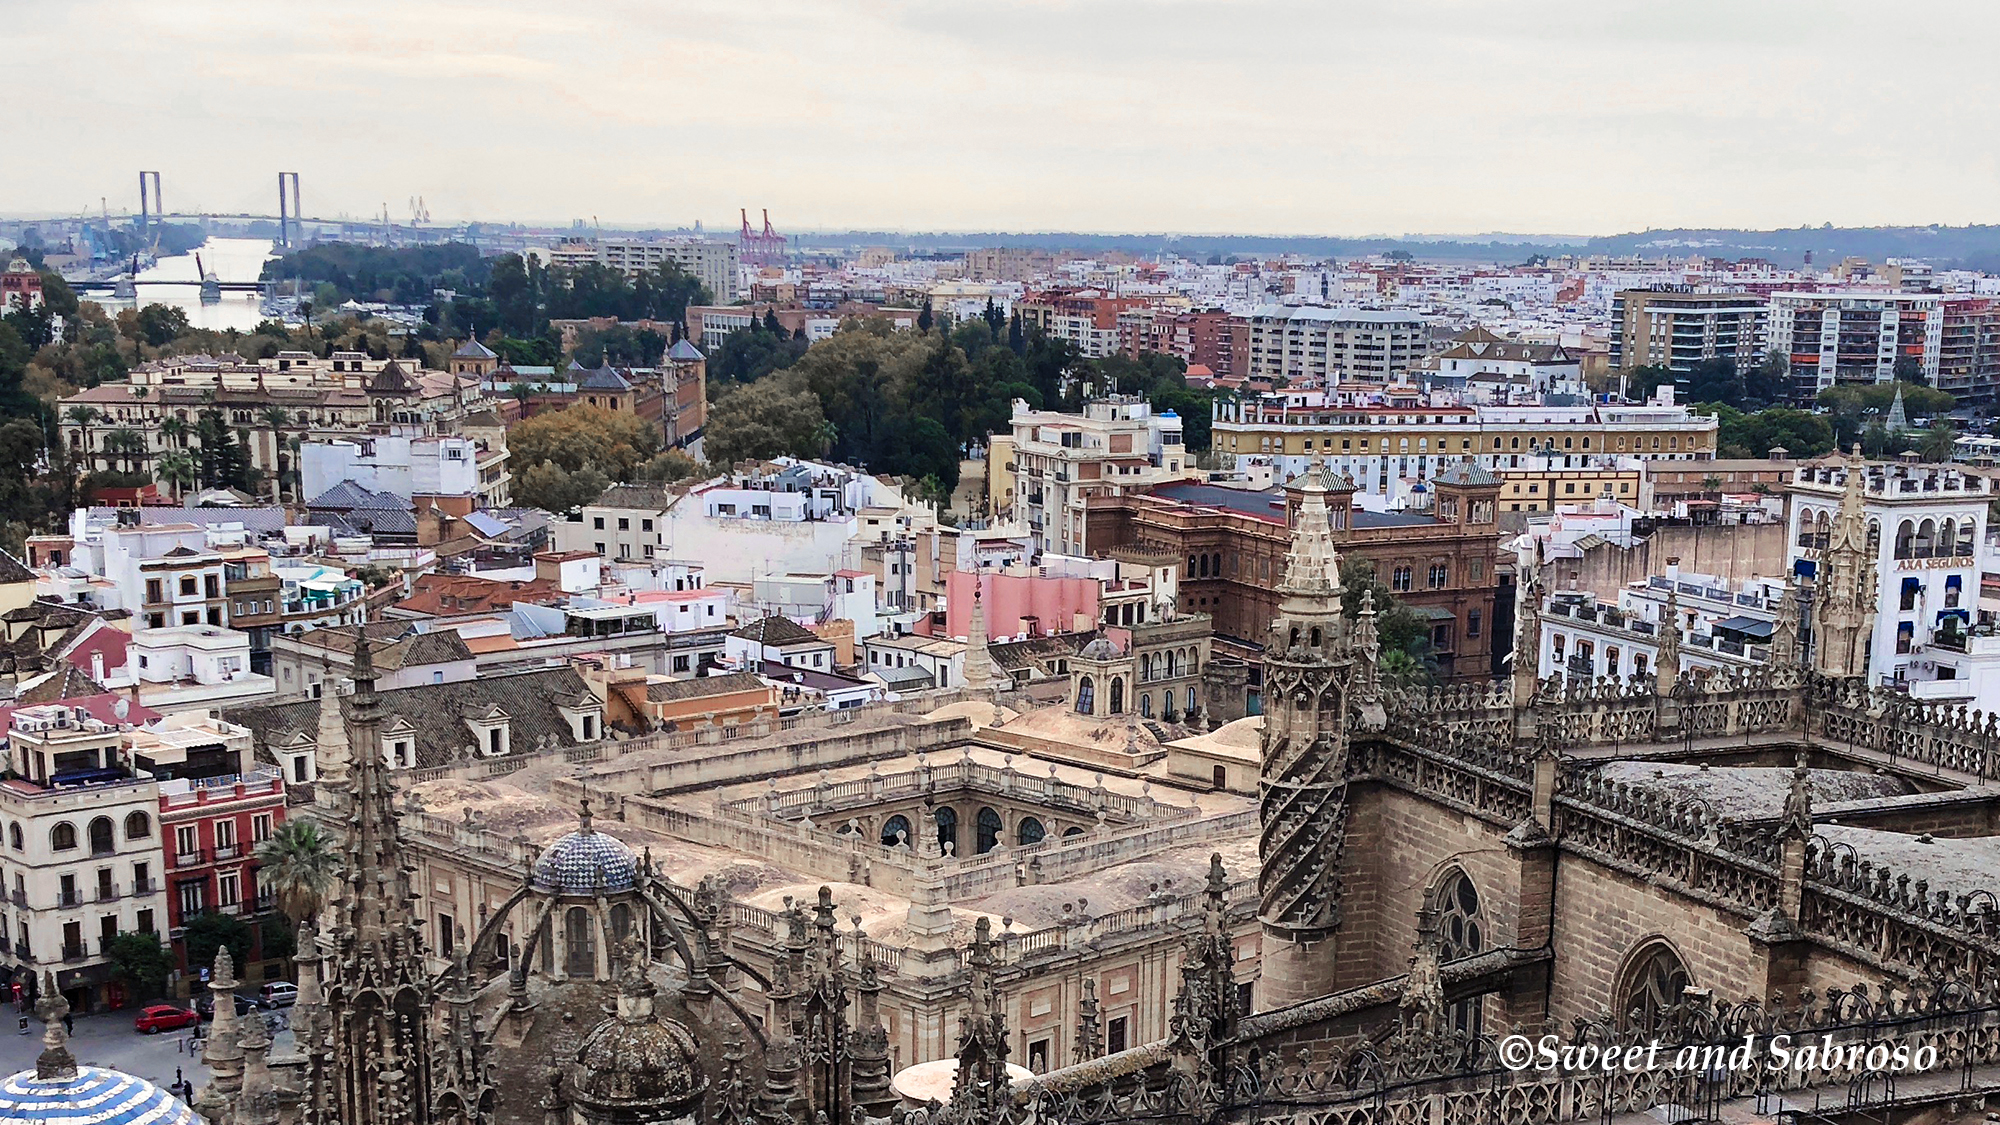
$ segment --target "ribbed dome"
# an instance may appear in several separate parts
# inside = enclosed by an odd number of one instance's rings
[[[555,840],[542,852],[535,865],[534,883],[542,891],[568,895],[593,895],[599,892],[629,889],[634,884],[636,861],[630,849],[610,835],[585,827]]]
[[[1117,647],[1106,638],[1100,637],[1093,640],[1083,648],[1079,654],[1080,659],[1101,662],[1118,660],[1121,655]]]
[[[74,1075],[40,1080],[35,1070],[21,1071],[0,1083],[0,1124],[77,1122],[92,1125],[201,1125],[201,1119],[186,1105],[150,1082],[118,1071],[78,1066]]]
[[[694,1038],[682,1024],[655,1015],[648,1005],[643,1012],[624,1014],[605,1021],[589,1033],[580,1045],[571,1089],[576,1100],[595,1110],[619,1110],[633,1120],[652,1120],[691,1105],[705,1089]]]

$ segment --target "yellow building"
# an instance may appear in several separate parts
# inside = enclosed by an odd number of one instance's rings
[[[1464,457],[1499,475],[1512,470],[1607,470],[1632,457],[1648,462],[1714,459],[1718,422],[1680,406],[1642,405],[1595,405],[1575,407],[1443,406],[1427,404],[1419,394],[1390,394],[1364,405],[1299,405],[1300,394],[1216,402],[1213,425],[1214,448],[1244,464],[1270,464],[1283,480],[1302,472],[1317,455],[1364,491],[1387,495],[1396,480],[1426,480]]]
[[[1558,506],[1587,504],[1598,498],[1607,496],[1626,506],[1644,509],[1650,506],[1645,487],[1645,474],[1637,467],[1622,468],[1609,466],[1574,469],[1536,469],[1502,470],[1498,474],[1504,483],[1498,504],[1502,512],[1549,512]]]

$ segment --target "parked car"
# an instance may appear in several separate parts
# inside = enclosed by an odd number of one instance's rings
[[[172,1005],[155,1005],[144,1008],[135,1019],[135,1030],[146,1035],[193,1026],[199,1023],[200,1017],[194,1010]]]
[[[196,1010],[202,1020],[211,1020],[214,1015],[214,998],[212,993],[200,997],[196,1002]],[[232,994],[235,1002],[236,1015],[242,1016],[257,1008],[256,1002],[240,994]]]
[[[298,992],[296,984],[281,981],[263,984],[260,994],[260,1006],[269,1009],[289,1007],[296,1003]]]

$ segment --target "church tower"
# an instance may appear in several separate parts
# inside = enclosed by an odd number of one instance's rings
[[[350,755],[345,797],[348,816],[341,835],[343,881],[327,914],[330,924],[319,979],[322,1002],[315,1023],[324,1028],[325,1040],[302,1045],[308,1057],[302,1117],[306,1125],[479,1125],[491,1121],[494,1093],[483,1064],[483,1042],[454,1041],[454,1061],[440,1061],[432,1015],[447,1008],[427,970],[410,866],[401,848],[393,789],[380,744],[381,711],[370,642],[364,632],[355,647],[344,739]]]
[[[1864,506],[1866,463],[1856,456],[1847,460],[1844,492],[1820,563],[1813,650],[1815,670],[1829,677],[1841,678],[1867,675],[1869,658],[1868,647],[1874,624],[1877,597],[1875,567],[1876,548],[1870,544]]]
[[[1323,462],[1316,460],[1298,486],[1301,498],[1284,577],[1277,590],[1281,600],[1266,644],[1260,790],[1260,919],[1265,938],[1260,1007],[1278,1007],[1331,992],[1335,981],[1335,932],[1340,922],[1340,862],[1347,816],[1345,775],[1348,751],[1346,720],[1354,670],[1353,639],[1342,610],[1342,587],[1327,498],[1337,482]]]

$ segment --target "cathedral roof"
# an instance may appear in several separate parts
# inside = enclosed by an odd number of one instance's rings
[[[588,1033],[578,1049],[572,1096],[592,1109],[667,1110],[687,1106],[698,1098],[705,1086],[695,1041],[688,1029],[674,1021],[655,1017],[643,1020],[612,1018]]]
[[[71,1075],[41,1079],[35,1070],[20,1071],[0,1083],[0,1124],[73,1122],[94,1125],[200,1125],[200,1118],[183,1103],[151,1082],[113,1070],[79,1065]]]
[[[559,894],[594,895],[600,891],[623,890],[633,886],[636,869],[635,859],[630,849],[616,838],[586,826],[564,835],[545,848],[535,864],[534,881],[538,889]]]
[[[667,353],[667,359],[678,362],[697,361],[705,359],[703,353],[687,339],[683,338],[673,344]]]
[[[488,359],[497,358],[497,353],[486,347],[475,338],[470,338],[453,353],[453,358],[463,358]]]

